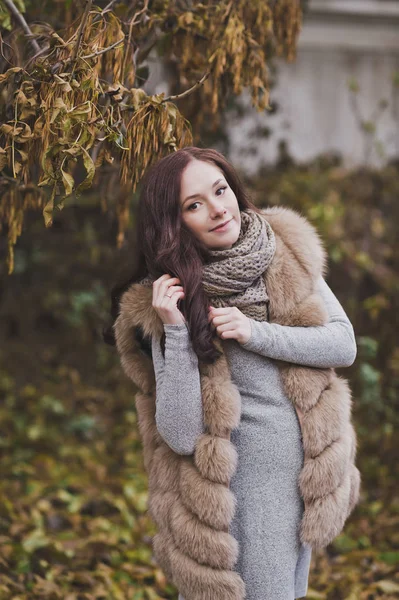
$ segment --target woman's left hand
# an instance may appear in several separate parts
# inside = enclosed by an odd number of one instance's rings
[[[236,339],[239,343],[244,344],[251,338],[251,326],[250,319],[245,315],[236,307],[223,307],[217,308],[213,307],[209,307],[209,320],[215,328],[218,336],[222,339]]]

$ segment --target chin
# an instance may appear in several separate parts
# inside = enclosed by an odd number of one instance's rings
[[[210,249],[217,250],[227,249],[232,247],[235,243],[237,240],[239,235],[239,231],[236,233],[232,232],[229,236],[225,236],[225,238],[220,240],[218,244],[214,243],[211,247]]]

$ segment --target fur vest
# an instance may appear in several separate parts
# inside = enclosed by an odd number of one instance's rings
[[[149,338],[154,335],[160,338],[163,332],[163,324],[152,306],[152,288],[135,283],[122,295],[119,315],[114,324],[116,343],[123,370],[139,389],[135,397],[140,435],[142,440],[144,464],[149,480],[149,512],[158,528],[153,540],[153,555],[165,574],[187,600],[242,600],[245,596],[245,584],[234,568],[238,555],[238,542],[228,531],[235,512],[235,496],[228,486],[237,464],[237,452],[230,439],[231,430],[239,426],[241,409],[240,393],[231,380],[228,364],[224,352],[213,365],[199,363],[204,421],[207,431],[198,438],[194,454],[189,456],[176,454],[161,438],[155,425],[156,385],[152,359],[143,350],[136,335],[137,327]],[[360,474],[355,464],[357,441],[351,418],[351,393],[347,380],[337,375],[332,368],[320,369],[277,361],[286,395],[303,414],[301,421],[304,461],[298,483],[304,502],[304,511],[299,531],[300,539],[315,548],[326,547],[342,530],[346,520],[359,500]],[[291,326],[317,326],[328,322],[328,315],[321,297],[315,291],[315,282],[320,274],[325,276],[327,257],[320,238],[315,229],[304,217],[292,209],[276,206],[262,210],[276,236],[276,252],[264,276],[269,299],[270,322]],[[223,351],[222,339],[216,338],[216,346]]]

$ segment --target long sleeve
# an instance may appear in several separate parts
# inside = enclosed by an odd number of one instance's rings
[[[275,359],[311,367],[322,368],[331,368],[348,367],[354,363],[357,352],[354,330],[344,310],[324,279],[321,275],[317,283],[317,290],[321,295],[325,303],[329,316],[329,322],[321,326],[298,327],[300,326],[285,326],[264,321],[261,322],[251,319],[251,337],[242,347],[253,352]]]
[[[152,355],[156,380],[156,412],[155,416],[157,429],[164,440],[175,453],[187,455],[194,453],[195,445],[198,436],[204,432],[202,401],[198,363],[198,358],[193,349],[186,324],[173,325],[164,323],[165,336],[165,357],[163,355],[159,339],[152,337]]]

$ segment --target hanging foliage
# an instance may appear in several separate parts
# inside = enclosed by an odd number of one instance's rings
[[[65,198],[80,194],[100,181],[99,174],[104,165],[113,165],[125,194],[119,194],[116,209],[119,227],[118,246],[123,242],[129,214],[128,195],[135,190],[147,167],[167,153],[193,143],[192,125],[180,112],[175,102],[191,93],[202,94],[204,114],[216,120],[230,94],[238,94],[247,86],[251,91],[253,105],[259,110],[268,109],[268,83],[267,62],[274,53],[293,59],[301,20],[301,12],[298,0],[269,1],[211,0],[195,3],[178,0],[145,0],[126,4],[113,0],[103,8],[87,0],[79,8],[70,2],[63,4],[53,3],[54,14],[45,14],[49,22],[34,22],[38,9],[19,0],[3,0],[0,4],[0,25],[2,57],[0,64],[0,191],[2,199],[0,210],[0,231],[6,227],[8,235],[8,271],[13,272],[13,248],[22,230],[24,214],[29,209],[42,209],[46,227],[52,226],[54,210],[63,208]],[[173,61],[177,65],[181,87],[178,94],[168,97],[163,93],[148,95],[141,86],[148,75],[148,67],[142,64],[154,47],[161,63]],[[50,23],[65,23],[63,30]]]

